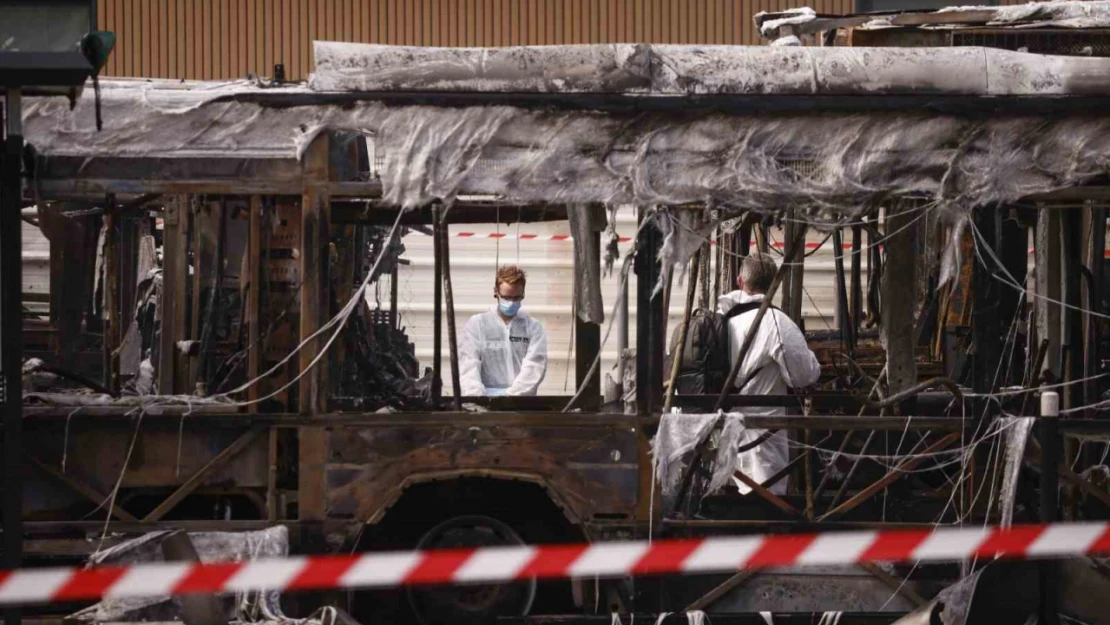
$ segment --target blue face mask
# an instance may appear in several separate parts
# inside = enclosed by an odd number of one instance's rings
[[[521,306],[521,302],[519,301],[512,302],[499,299],[498,307],[500,312],[507,317],[515,317]]]

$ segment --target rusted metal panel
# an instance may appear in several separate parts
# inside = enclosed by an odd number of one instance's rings
[[[599,514],[606,518],[635,518],[638,499],[639,470],[637,436],[632,428],[616,426],[570,427],[557,425],[526,427],[510,425],[471,425],[461,416],[457,427],[349,427],[333,429],[328,435],[327,504],[328,517],[378,521],[406,487],[418,482],[476,475],[499,479],[532,481],[545,487],[573,522],[590,522]]]
[[[569,415],[547,415],[550,425],[536,419],[521,421],[514,415],[453,415],[451,425],[413,420],[413,424],[306,426],[299,428],[299,508],[301,521],[363,522],[380,520],[388,506],[397,500],[408,486],[427,481],[476,476],[540,484],[574,523],[632,522],[646,513],[643,487],[651,483],[638,431],[625,420],[593,415],[590,423]],[[28,422],[28,439],[36,442],[27,452],[56,473],[80,481],[88,492],[110,493],[120,480],[117,502],[124,510],[132,505],[128,496],[141,490],[166,494],[183,486],[198,493],[254,491],[256,499],[269,490],[271,518],[280,518],[275,480],[281,469],[271,436],[251,436],[250,420],[227,414],[218,421],[199,421],[199,414],[184,418],[148,415],[135,436],[135,423],[77,414],[71,421],[34,419]],[[59,491],[50,497],[36,494],[26,513],[30,519],[67,518],[65,511],[75,504],[90,506],[89,497],[51,481]],[[126,510],[137,516],[149,509]],[[282,431],[280,426],[269,426],[272,433]]]
[[[134,424],[123,423],[111,424],[78,412],[68,424],[39,422],[28,425],[28,453],[63,473],[84,477],[86,484],[98,492],[110,493],[123,472],[120,489],[180,486],[243,435],[247,428],[197,428],[185,417],[182,429],[167,420],[148,419],[136,429]],[[267,483],[267,442],[263,439],[255,439],[221,467],[212,469],[204,485],[232,485],[240,487],[265,487]],[[123,469],[133,438],[134,444],[125,473]]]

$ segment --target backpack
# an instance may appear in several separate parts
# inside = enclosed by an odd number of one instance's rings
[[[696,309],[691,315],[690,324],[682,359],[679,364],[679,375],[676,381],[676,394],[683,395],[720,393],[730,371],[730,361],[728,327],[730,319],[746,312],[758,309],[761,304],[760,300],[736,305],[725,314],[701,308]],[[673,331],[669,345],[666,371],[670,372],[681,335],[681,324]]]

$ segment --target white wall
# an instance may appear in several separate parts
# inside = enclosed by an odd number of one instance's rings
[[[451,237],[452,275],[459,332],[469,317],[483,311],[496,302],[492,297],[495,264],[518,263],[530,274],[524,309],[543,322],[549,335],[549,371],[540,393],[551,395],[574,393],[574,353],[571,345],[573,264],[572,241],[496,239],[485,236],[498,230],[494,224],[471,224],[451,227],[452,236],[461,231],[474,232],[476,236],[468,238]],[[399,270],[399,316],[414,344],[422,366],[431,366],[433,350],[432,309],[434,281],[431,237],[413,232],[403,239],[406,251],[402,257],[412,263]],[[834,292],[832,245],[827,244],[806,261],[805,286],[814,301],[806,297],[802,305],[808,331],[833,328]],[[36,227],[23,223],[24,292],[49,293],[49,243]],[[569,234],[569,225],[562,221],[520,225],[520,233],[544,235]],[[613,275],[603,280],[603,294],[607,320],[616,300],[620,260]],[[682,285],[672,296],[668,334],[681,320],[686,288]],[[613,371],[617,344],[616,324],[603,351],[603,372]],[[630,345],[635,346],[636,277],[634,273],[629,276],[630,308]],[[636,230],[633,210],[620,211],[617,229],[620,236],[632,236]],[[445,392],[450,392],[447,331],[444,323],[444,344]],[[378,289],[382,308],[389,308],[389,278],[383,279]],[[630,241],[620,244],[622,260],[632,246]],[[515,236],[518,227],[502,225],[501,231]],[[815,244],[824,237],[812,231],[807,239]],[[35,309],[47,310],[46,304],[34,304]]]
[[[49,242],[38,228],[22,221],[22,246],[23,280],[22,292],[44,295],[49,295],[50,279],[50,268],[49,264],[50,252]],[[49,304],[45,302],[24,302],[25,306],[32,311],[45,313],[49,312]]]
[[[494,224],[468,224],[450,227],[451,265],[457,322],[459,333],[469,317],[485,310],[495,303],[492,294],[495,268],[499,258],[501,264],[517,263],[528,272],[528,285],[523,309],[544,323],[549,336],[549,370],[540,392],[546,396],[574,393],[574,353],[571,345],[573,264],[573,241],[519,240],[490,238],[486,235],[498,231]],[[399,269],[399,314],[423,366],[431,366],[433,350],[433,328],[432,307],[434,288],[432,239],[420,234],[411,234],[402,239],[407,250],[402,257],[412,263]],[[830,244],[806,260],[805,286],[817,305],[805,298],[803,312],[809,331],[833,328],[834,266]],[[544,235],[569,234],[569,223],[561,221],[520,225],[520,233]],[[617,296],[619,261],[612,276],[602,281],[607,323],[601,327],[603,337]],[[681,322],[685,296],[685,285],[676,288],[672,297],[668,333]],[[603,352],[602,372],[613,371],[617,346],[616,322]],[[620,213],[617,230],[621,236],[633,236],[636,226],[634,212],[630,209]],[[630,276],[630,346],[635,344],[636,278],[633,272]],[[444,370],[445,392],[450,393],[447,329],[444,323]],[[380,289],[381,308],[389,307],[389,280],[384,280]],[[501,225],[501,231],[515,236],[518,227]],[[632,246],[629,240],[620,245],[622,259]],[[459,231],[476,233],[474,237],[462,238],[455,236]],[[808,238],[816,244],[823,236],[812,232]]]

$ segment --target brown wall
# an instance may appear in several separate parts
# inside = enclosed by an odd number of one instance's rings
[[[854,8],[851,0],[98,0],[98,27],[116,32],[118,39],[105,71],[107,75],[199,79],[228,79],[245,77],[248,72],[269,76],[275,63],[284,62],[288,79],[303,79],[312,68],[311,41],[328,40],[426,46],[499,46],[617,42],[688,43],[756,45],[762,43],[750,17],[760,11],[776,11],[808,4],[820,13],[846,14]]]

